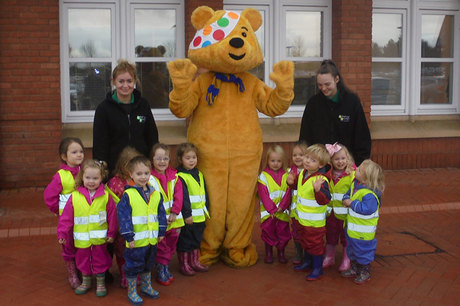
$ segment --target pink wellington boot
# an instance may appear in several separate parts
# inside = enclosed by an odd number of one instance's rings
[[[177,252],[177,254],[179,261],[180,267],[180,271],[183,275],[187,276],[191,276],[195,275],[195,271],[193,269],[190,265],[190,253],[188,252]]]
[[[347,255],[346,247],[343,247],[343,252],[341,265],[339,267],[339,272],[341,272],[345,271],[349,269],[351,265],[350,262],[350,260]]]
[[[327,244],[326,247],[325,252],[325,256],[322,264],[322,268],[326,268],[334,265],[335,263],[335,253],[336,247],[335,245]]]

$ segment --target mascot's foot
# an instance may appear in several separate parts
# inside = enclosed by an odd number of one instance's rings
[[[199,259],[200,263],[208,267],[215,263],[219,261],[220,257],[220,253],[207,250],[201,249]]]
[[[244,267],[248,267],[253,265],[257,262],[258,256],[255,245],[251,243],[249,246],[244,249],[226,249],[221,256],[222,261],[226,264],[232,267],[239,268]]]

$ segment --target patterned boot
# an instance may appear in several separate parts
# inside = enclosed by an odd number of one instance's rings
[[[323,266],[321,267],[326,268],[332,266],[335,264],[335,255],[336,247],[335,245],[327,244],[326,245],[325,252],[325,256],[323,262]]]
[[[175,279],[173,275],[170,271],[169,269],[169,265],[165,265],[165,273],[168,277],[170,283],[172,283]]]
[[[295,246],[296,254],[293,260],[293,264],[296,265],[298,265],[302,263],[302,260],[304,256],[303,254],[303,250],[299,242],[296,241],[294,242]]]
[[[141,294],[143,294],[149,297],[150,298],[155,299],[159,298],[160,295],[158,291],[154,290],[151,285],[151,273],[149,272],[145,272],[141,274],[140,275],[141,283],[140,290]]]
[[[165,265],[164,265],[157,263],[156,266],[156,281],[160,284],[166,286],[170,285],[169,276],[168,274],[167,276],[165,269]]]
[[[350,278],[358,276],[357,275],[357,271],[358,267],[357,266],[357,262],[355,261],[351,261],[350,264],[350,268],[345,271],[341,272],[341,276],[346,278]]]
[[[190,265],[192,268],[194,270],[198,272],[207,272],[209,269],[209,267],[204,265],[200,263],[199,258],[199,249],[194,249],[190,254],[189,252],[190,260]]]
[[[65,261],[68,272],[68,279],[70,286],[74,289],[76,289],[79,285],[80,287],[81,282],[77,275],[77,271],[75,263],[75,261]]]
[[[101,273],[96,275],[97,284],[96,291],[96,295],[99,297],[103,297],[107,295],[107,290],[105,284],[105,273]]]
[[[75,293],[79,295],[84,294],[91,288],[91,284],[92,276],[90,275],[82,275],[82,279],[83,279],[82,283],[75,289]]]
[[[357,276],[354,280],[355,283],[361,285],[359,284],[363,284],[371,279],[370,269],[370,265],[369,264],[365,265],[358,264],[358,269]]]
[[[134,278],[127,277],[128,295],[128,299],[131,304],[136,305],[141,305],[143,304],[143,300],[141,298],[137,293],[137,277],[132,277]]]
[[[323,267],[322,269],[323,263],[323,256],[321,255],[316,255],[314,256],[313,257],[313,268],[312,272],[308,275],[307,275],[306,279],[310,281],[315,281],[319,279],[320,279],[323,274]]]
[[[195,271],[191,267],[189,263],[189,253],[185,252],[177,252],[178,257],[180,265],[180,271],[183,275],[187,276],[191,276],[195,275]]]

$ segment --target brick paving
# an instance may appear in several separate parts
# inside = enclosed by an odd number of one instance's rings
[[[154,287],[162,293],[159,300],[144,299],[144,305],[176,305],[180,303],[191,305],[376,305],[460,305],[460,236],[456,232],[460,224],[460,168],[385,171],[387,188],[384,196],[377,236],[378,244],[376,259],[372,264],[372,281],[362,286],[355,285],[351,280],[341,278],[335,267],[328,268],[320,282],[305,282],[305,273],[295,273],[292,268],[292,263],[266,265],[261,259],[255,266],[244,269],[233,269],[219,263],[212,266],[209,272],[190,277],[181,276],[177,271],[178,265],[175,256],[170,266],[177,279],[170,287],[164,287],[154,283]],[[84,296],[76,296],[66,282],[66,272],[55,237],[56,217],[49,213],[42,199],[42,188],[0,191],[0,208],[4,213],[0,218],[0,262],[2,266],[0,281],[0,305],[127,305],[126,290],[119,287],[118,269],[112,268],[116,281],[108,286],[109,294],[103,298],[96,297],[93,289]],[[260,231],[257,218],[254,230],[254,239],[260,255],[263,256],[263,244],[260,239]],[[293,244],[289,243],[286,256],[291,259],[294,254]],[[337,262],[341,258],[340,249],[335,257]]]

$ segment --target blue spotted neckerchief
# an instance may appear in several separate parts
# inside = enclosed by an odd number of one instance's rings
[[[244,92],[245,88],[242,80],[238,77],[230,73],[228,78],[225,74],[219,73],[215,73],[214,80],[212,84],[208,87],[206,98],[208,105],[212,105],[219,92],[219,87],[218,89],[215,85],[214,87],[215,81],[215,79],[226,82],[232,82],[239,86],[238,87],[240,92]]]

